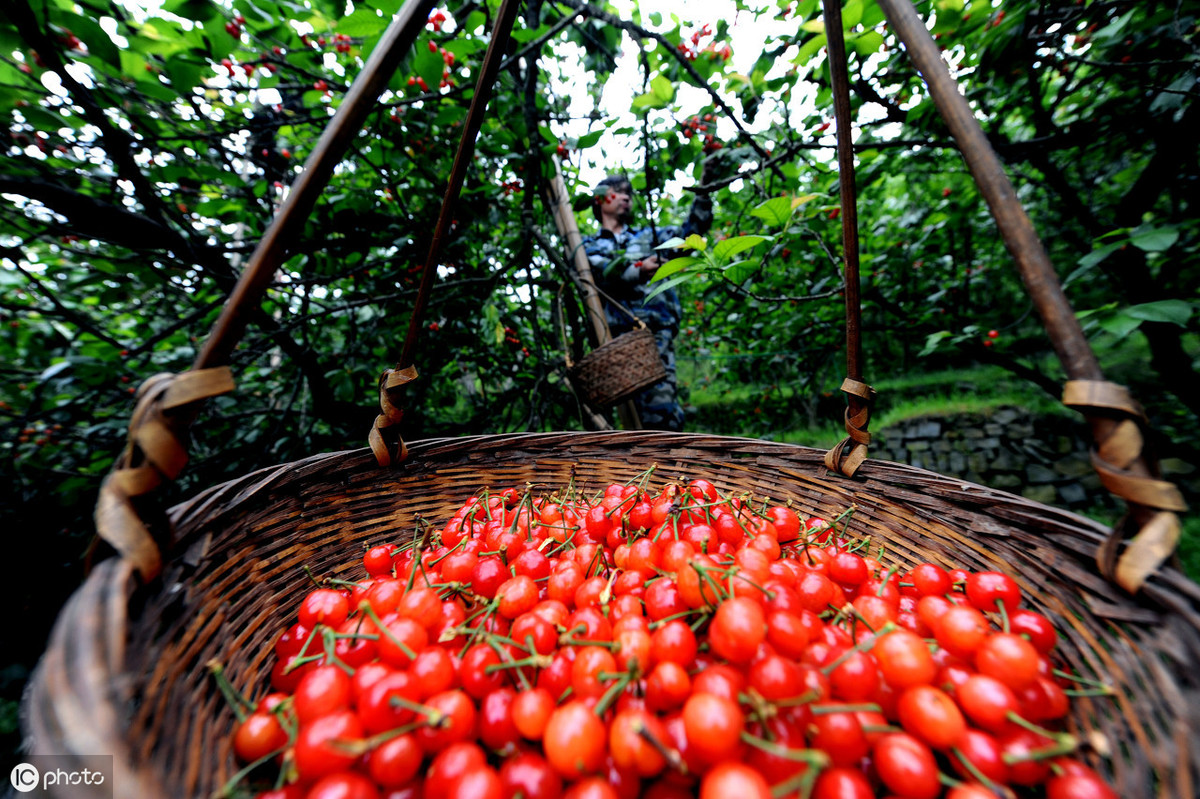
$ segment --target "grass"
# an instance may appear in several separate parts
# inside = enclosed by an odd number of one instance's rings
[[[818,403],[817,423],[798,408],[813,398],[785,387],[724,383],[720,378],[691,382],[689,430],[762,438],[828,450],[846,436],[841,418],[846,398],[838,391],[825,391]],[[1032,413],[1077,419],[1079,415],[1045,392],[998,367],[981,367],[924,373],[912,373],[883,380],[873,385],[879,395],[868,427],[874,434],[917,417],[986,413],[1005,406],[1024,408]],[[1182,516],[1183,531],[1177,554],[1184,572],[1193,579],[1200,579],[1200,515],[1193,511]],[[1108,526],[1115,522],[1110,511],[1099,509],[1082,513]],[[690,376],[685,373],[680,376],[686,384]]]
[[[840,391],[825,391],[818,403],[815,425],[799,409],[807,398],[788,386],[769,385],[727,384],[715,379],[698,380],[685,372],[680,378],[691,388],[689,428],[710,432],[763,437],[806,446],[831,447],[846,434],[841,419],[846,400]],[[1041,414],[1075,415],[1058,401],[999,367],[979,367],[924,373],[913,373],[883,380],[873,385],[878,395],[868,429],[876,431],[922,416],[988,412],[1002,406],[1016,406]]]

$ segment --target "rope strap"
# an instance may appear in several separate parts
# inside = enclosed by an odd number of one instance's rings
[[[408,449],[399,432],[399,424],[403,417],[403,411],[392,399],[392,392],[397,391],[418,377],[415,367],[410,366],[403,369],[388,369],[383,372],[379,380],[381,414],[377,416],[369,435],[369,444],[380,466],[384,467],[401,462],[408,457]]]
[[[162,558],[159,546],[134,507],[134,499],[150,492],[166,481],[176,479],[189,459],[185,442],[192,415],[185,410],[192,404],[233,390],[234,382],[229,367],[217,367],[174,374],[164,373],[151,376],[138,388],[136,406],[131,419],[127,445],[102,483],[94,516],[99,536],[134,566],[143,579],[150,580],[161,571]]]
[[[1128,514],[1114,528],[1097,553],[1097,562],[1102,574],[1130,592],[1137,592],[1150,575],[1169,558],[1177,546],[1181,533],[1181,524],[1177,514],[1186,510],[1187,506],[1177,486],[1153,476],[1134,474],[1129,468],[1141,458],[1144,444],[1143,427],[1147,422],[1144,413],[1125,387],[1105,381],[1091,380],[1072,380],[1064,385],[1063,404],[1086,413],[1110,415],[1121,419],[1109,435],[1091,449],[1091,462],[1102,483],[1109,492],[1133,505],[1149,510],[1138,530]],[[1121,544],[1128,538],[1128,542],[1121,552]]]
[[[837,471],[846,476],[852,476],[867,457],[871,436],[867,429],[870,417],[870,407],[877,393],[870,386],[860,381],[846,378],[841,386],[841,391],[861,400],[860,404],[852,402],[845,412],[845,428],[848,436],[825,454],[825,466],[832,471]]]

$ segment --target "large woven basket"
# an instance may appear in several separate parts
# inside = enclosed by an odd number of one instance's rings
[[[512,435],[432,440],[413,444],[407,463],[381,470],[367,450],[320,455],[258,472],[210,489],[170,512],[178,542],[161,579],[138,591],[128,563],[115,558],[100,565],[64,610],[28,692],[25,721],[36,750],[80,755],[115,753],[117,796],[206,798],[237,770],[229,747],[234,718],[205,667],[212,658],[223,662],[234,685],[255,698],[266,692],[272,643],[311,584],[303,566],[322,576],[362,579],[361,548],[411,537],[418,519],[443,520],[478,486],[575,486],[593,490],[656,465],[654,485],[679,477],[709,476],[720,489],[790,502],[802,513],[830,514],[854,505],[851,532],[885,548],[884,563],[907,566],[922,561],[1010,573],[1021,583],[1031,607],[1048,615],[1063,633],[1058,655],[1068,668],[1113,686],[1114,696],[1076,699],[1070,725],[1091,747],[1089,756],[1125,798],[1191,797],[1200,759],[1200,625],[1196,612],[1200,589],[1172,568],[1158,571],[1135,600],[1096,576],[1092,557],[1108,530],[1081,517],[1016,496],[895,463],[867,461],[853,480],[825,470],[819,450],[753,440],[651,431]]]
[[[570,369],[571,381],[591,406],[599,408],[608,408],[632,397],[640,391],[665,379],[667,375],[653,332],[646,328],[639,328],[620,335],[591,351]]]
[[[708,477],[721,489],[792,504],[802,514],[834,514],[854,506],[849,532],[884,548],[883,563],[904,567],[923,561],[1013,574],[1033,607],[1051,618],[1062,633],[1058,656],[1066,667],[1113,687],[1112,696],[1079,697],[1069,723],[1086,745],[1084,754],[1127,799],[1193,798],[1200,759],[1200,589],[1171,565],[1155,569],[1133,597],[1097,574],[1096,557],[1110,531],[1084,518],[1006,493],[898,464],[865,460],[849,478],[825,466],[830,453],[764,441],[654,432],[526,434],[431,440],[399,448],[398,465],[383,468],[384,436],[401,418],[386,394],[414,377],[397,369],[380,382],[383,408],[367,450],[312,456],[222,484],[169,511],[171,549],[159,553],[132,513],[130,496],[101,495],[104,515],[128,522],[115,537],[122,555],[100,563],[64,608],[26,693],[22,718],[31,752],[75,758],[112,754],[116,773],[100,795],[146,799],[207,799],[237,771],[229,741],[235,718],[209,675],[208,664],[218,660],[237,689],[254,698],[266,691],[274,641],[315,576],[361,579],[362,547],[411,538],[419,520],[442,521],[481,486],[598,489],[655,467],[653,487],[679,477]],[[405,6],[334,120],[344,128],[315,151],[289,203],[253,257],[234,297],[246,304],[268,283],[289,228],[303,222],[305,202],[312,202],[354,128],[427,19],[419,3]],[[190,375],[203,385],[232,351],[237,335],[211,337]],[[164,440],[163,413],[139,405],[130,434],[138,443]],[[181,387],[162,382],[162,408],[186,417],[196,398],[221,392]],[[504,36],[492,36],[475,98],[484,97],[503,55]],[[119,489],[141,486],[150,467],[134,458],[126,472],[111,483]],[[153,464],[172,477],[185,459],[172,449]],[[474,100],[462,140],[470,144],[480,129]],[[460,185],[470,153],[460,148],[450,186]],[[505,0],[495,28],[514,17],[517,3]],[[428,260],[417,307],[425,302],[435,251]],[[444,206],[437,230],[447,231],[451,214]],[[855,375],[850,390],[870,394]],[[138,438],[137,430],[154,425],[153,434]],[[941,63],[930,39],[931,63]]]

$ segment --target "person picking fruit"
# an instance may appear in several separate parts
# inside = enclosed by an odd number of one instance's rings
[[[643,428],[679,431],[683,429],[684,411],[678,396],[674,342],[679,332],[682,308],[678,294],[673,287],[649,297],[653,289],[650,282],[660,266],[675,256],[673,252],[654,249],[660,244],[674,237],[685,238],[693,233],[702,235],[710,229],[713,221],[712,200],[707,194],[697,194],[684,223],[678,226],[633,226],[633,193],[630,181],[622,175],[609,175],[594,189],[593,212],[600,225],[600,231],[583,238],[583,247],[591,265],[593,277],[603,297],[608,325],[614,338],[635,328],[634,317],[642,321],[654,334],[667,376],[664,380],[638,393],[633,399]],[[706,162],[701,184],[709,182],[710,162]]]

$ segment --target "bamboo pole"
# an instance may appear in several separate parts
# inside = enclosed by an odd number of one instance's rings
[[[1064,388],[1063,403],[1082,412],[1089,425],[1095,445],[1091,460],[1107,490],[1126,501],[1129,512],[1096,554],[1100,572],[1133,592],[1170,557],[1180,538],[1181,525],[1177,515],[1187,507],[1177,487],[1159,478],[1157,465],[1145,446],[1141,430],[1146,418],[1125,388],[1107,381],[1066,296],[1050,258],[970,106],[950,74],[928,29],[909,0],[878,0],[889,24],[928,86],[931,95],[991,211],[1006,246],[1012,256],[1069,380]]]

